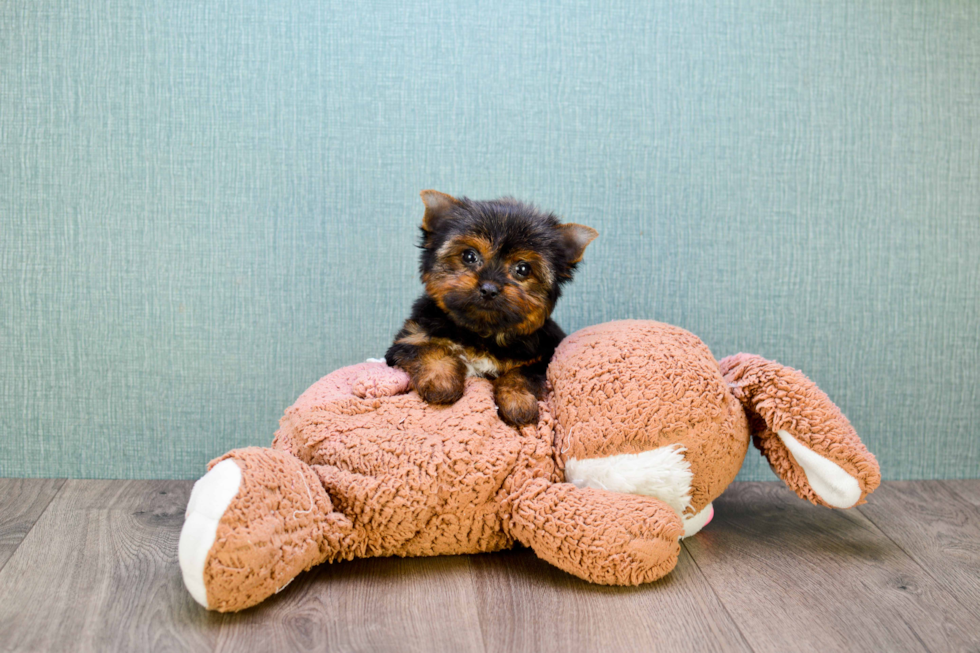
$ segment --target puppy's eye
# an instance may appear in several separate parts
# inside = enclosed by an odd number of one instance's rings
[[[466,249],[462,254],[462,258],[463,262],[469,265],[475,264],[479,261],[479,257],[476,252],[472,249]]]
[[[516,277],[521,278],[525,278],[529,276],[531,272],[531,266],[527,263],[522,261],[517,264],[514,269],[514,273]]]

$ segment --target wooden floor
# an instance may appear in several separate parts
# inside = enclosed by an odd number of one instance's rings
[[[886,483],[865,506],[846,512],[815,508],[776,483],[737,483],[715,503],[717,517],[702,533],[684,542],[677,569],[660,582],[635,589],[591,586],[536,559],[529,551],[423,559],[372,559],[318,567],[263,604],[241,614],[223,615],[201,610],[183,587],[177,563],[177,542],[191,483],[170,481],[77,481],[0,479],[0,650],[27,651],[211,651],[361,650],[366,651],[837,651],[980,651],[980,481]]]

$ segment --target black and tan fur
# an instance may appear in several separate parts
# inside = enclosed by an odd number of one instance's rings
[[[421,276],[425,289],[386,355],[387,364],[400,367],[410,374],[413,388],[429,403],[452,404],[462,396],[466,375],[483,376],[493,381],[499,414],[509,424],[524,425],[538,420],[537,400],[542,395],[547,364],[564,333],[550,317],[564,284],[570,281],[587,245],[599,234],[594,229],[576,224],[561,224],[557,217],[510,198],[488,201],[474,201],[428,190],[421,193],[426,208],[422,224]]]

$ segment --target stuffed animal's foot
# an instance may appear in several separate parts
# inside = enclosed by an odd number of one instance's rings
[[[229,505],[238,493],[241,482],[241,468],[232,460],[226,459],[215,466],[203,477],[195,483],[185,513],[185,521],[180,535],[178,555],[185,585],[195,600],[204,607],[208,607],[207,593],[204,578],[204,571],[209,553],[214,543],[219,523]]]
[[[210,471],[194,485],[179,543],[179,558],[185,584],[196,601],[207,608],[224,612],[240,610],[256,604],[284,587],[299,573],[328,558],[351,531],[351,524],[342,514],[333,511],[330,499],[312,470],[296,458],[284,452],[260,448],[234,450],[214,462]]]
[[[681,520],[672,508],[658,499],[591,488],[578,488],[568,483],[552,484],[540,479],[531,483],[515,506],[511,526],[514,537],[534,550],[539,557],[568,572],[591,582],[609,585],[635,585],[655,580],[669,573],[676,564],[680,549],[679,538],[684,532]]]

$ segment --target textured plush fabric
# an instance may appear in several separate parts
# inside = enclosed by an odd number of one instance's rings
[[[310,388],[286,411],[272,447],[289,452],[313,468],[340,511],[355,516],[356,542],[350,549],[336,554],[338,558],[397,555],[431,555],[491,551],[509,546],[513,540],[505,532],[506,510],[500,509],[516,500],[520,489],[533,477],[555,482],[559,477],[552,454],[553,422],[547,403],[540,403],[541,417],[537,425],[516,430],[499,420],[490,381],[470,377],[463,398],[448,408],[431,407],[406,388],[405,373],[381,363],[367,363],[341,369]],[[364,378],[372,379],[371,388],[387,387],[395,396],[356,396],[364,388]],[[394,379],[395,383],[374,383],[385,376]]]
[[[739,354],[720,360],[720,368],[734,396],[744,404],[752,426],[754,442],[780,477],[801,497],[819,505],[829,505],[810,488],[803,470],[776,435],[779,430],[787,430],[807,448],[838,465],[851,476],[857,479],[861,492],[859,502],[880,483],[880,470],[875,458],[867,450],[847,419],[820,389],[801,372],[753,355]]]
[[[719,495],[738,474],[750,440],[745,414],[739,401],[731,394],[710,351],[697,336],[675,326],[648,321],[617,321],[583,329],[564,340],[549,368],[549,379],[554,389],[560,462],[572,458],[590,458],[622,453],[637,453],[673,444],[684,446],[685,457],[698,481],[693,488],[690,507],[695,514]]]
[[[980,3],[975,0],[675,0],[578,2],[405,0],[4,0],[0,2],[0,476],[194,478],[208,460],[238,446],[267,445],[284,408],[326,371],[382,355],[419,293],[416,241],[422,188],[486,198],[512,193],[600,231],[555,316],[567,332],[622,317],[662,320],[696,332],[719,357],[746,350],[803,370],[839,404],[892,478],[976,477],[980,466]],[[764,459],[751,455],[741,478],[772,479]]]
[[[312,469],[295,458],[272,449],[253,447],[237,450],[211,462],[210,467],[227,458],[232,458],[242,469],[242,485],[220,522],[204,571],[205,586],[209,605],[221,611],[238,610],[260,601],[287,584],[300,572],[349,547],[353,528],[350,520],[340,513],[333,511],[331,501]]]
[[[685,529],[682,520],[707,507],[735,476],[745,456],[750,430],[743,403],[753,418],[756,439],[775,470],[800,496],[821,504],[787,450],[766,429],[788,429],[806,447],[839,463],[860,485],[862,498],[878,486],[878,465],[836,407],[803,374],[757,357],[735,357],[720,369],[705,344],[680,328],[649,321],[620,321],[587,328],[568,337],[555,354],[547,375],[553,389],[540,404],[540,422],[516,430],[499,420],[490,381],[470,377],[463,398],[451,406],[428,405],[409,389],[407,374],[382,363],[366,363],[341,369],[316,382],[285,412],[271,449],[235,449],[212,463],[231,458],[241,467],[243,483],[219,524],[203,569],[208,608],[224,611],[241,610],[282,589],[298,573],[316,564],[369,556],[423,556],[497,551],[520,541],[549,562],[584,579],[600,584],[631,585],[654,581],[674,569]],[[664,446],[679,447],[690,470],[690,515],[681,515],[661,498],[572,485],[561,471],[570,460],[638,455]]]

